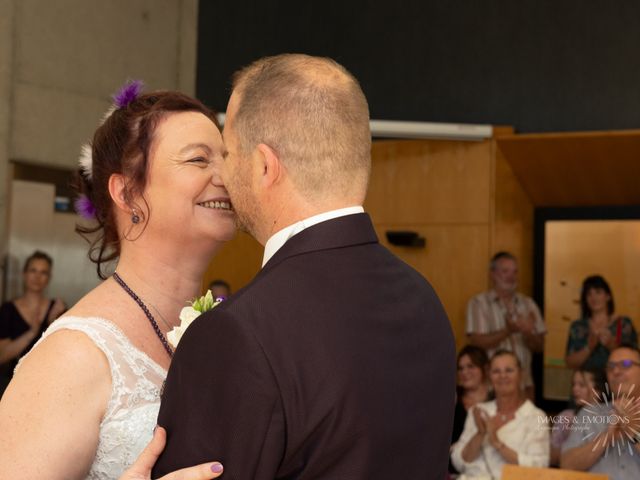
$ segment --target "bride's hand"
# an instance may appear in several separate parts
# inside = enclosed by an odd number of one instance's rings
[[[150,480],[152,468],[163,450],[166,442],[166,432],[163,428],[158,426],[155,431],[152,440],[143,451],[133,465],[126,471],[122,475],[119,480]],[[221,475],[223,469],[221,464],[217,462],[212,462],[186,468],[170,473],[157,480],[206,480],[213,479]]]

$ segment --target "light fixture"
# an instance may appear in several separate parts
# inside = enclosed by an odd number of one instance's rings
[[[440,123],[438,122],[421,122],[386,120],[370,120],[371,135],[375,138],[398,138],[421,139],[446,139],[457,140],[480,141],[492,137],[493,129],[491,125],[468,124]],[[220,125],[224,125],[226,115],[223,113],[218,113],[217,118]]]
[[[395,121],[391,120],[370,120],[370,125],[372,137],[393,138],[432,139],[445,139],[479,141],[492,137],[493,131],[492,125],[462,124],[431,122]]]

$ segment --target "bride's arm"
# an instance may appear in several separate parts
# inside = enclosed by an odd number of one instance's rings
[[[48,337],[24,359],[0,402],[0,478],[22,479],[47,478],[51,480],[85,478],[95,456],[99,434],[99,426],[109,400],[111,388],[110,368],[106,358],[87,336],[80,332],[62,329]]]

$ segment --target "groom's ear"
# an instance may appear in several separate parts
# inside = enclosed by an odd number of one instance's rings
[[[108,186],[110,195],[113,201],[119,209],[129,214],[131,208],[129,204],[128,192],[125,177],[121,174],[113,174],[109,177]]]
[[[275,150],[265,144],[262,143],[257,145],[256,149],[258,150],[262,170],[261,181],[264,187],[269,187],[281,181],[284,173],[284,168]]]

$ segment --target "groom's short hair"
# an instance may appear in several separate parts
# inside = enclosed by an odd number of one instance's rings
[[[235,74],[232,87],[240,96],[240,102],[234,120],[234,125],[243,153],[249,153],[261,142],[273,148],[288,169],[297,188],[309,197],[322,196],[327,193],[351,195],[360,190],[364,199],[371,166],[371,140],[368,105],[358,81],[343,67],[331,59],[297,54],[285,54],[258,60]]]

